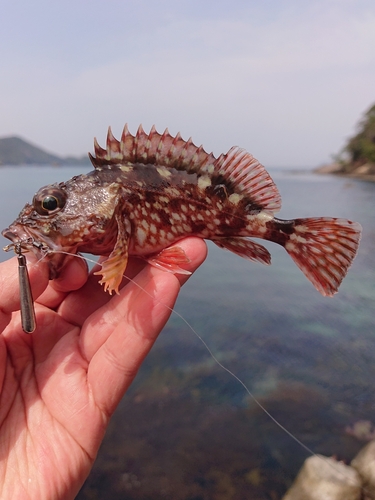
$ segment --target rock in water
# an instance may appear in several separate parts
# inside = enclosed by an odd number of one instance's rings
[[[370,500],[375,500],[375,440],[373,440],[364,447],[351,462],[352,467],[356,469],[362,479],[363,487],[366,492],[366,499]]]
[[[319,455],[315,455],[310,457],[306,460],[295,481],[282,500],[361,500],[361,480],[359,474],[353,467],[349,466],[330,458]]]

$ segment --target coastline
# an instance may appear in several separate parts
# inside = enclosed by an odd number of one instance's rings
[[[333,164],[324,165],[313,170],[314,173],[321,175],[332,175],[352,179],[360,180],[364,181],[375,182],[375,173],[373,173],[374,167],[373,165],[367,164],[357,167],[353,166],[351,171],[347,172],[343,171],[343,166],[337,163],[331,163]]]

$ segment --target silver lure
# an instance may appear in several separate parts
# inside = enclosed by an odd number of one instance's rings
[[[22,328],[25,333],[32,333],[36,327],[36,323],[34,305],[29,278],[26,259],[21,249],[20,245],[16,245],[15,250],[17,254],[18,264],[19,283],[20,295],[20,307]]]

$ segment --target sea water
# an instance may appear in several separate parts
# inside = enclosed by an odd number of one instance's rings
[[[270,243],[265,243],[272,256],[272,267],[250,262],[209,244],[209,257],[184,287],[175,307],[202,337],[220,361],[242,379],[252,392],[280,423],[316,452],[350,460],[363,443],[348,433],[348,429],[361,420],[375,421],[375,362],[375,183],[275,169],[270,171],[281,193],[283,205],[278,217],[334,216],[352,219],[363,224],[363,235],[358,255],[335,298],[322,297],[307,280],[282,248]],[[178,316],[173,315],[114,416],[91,475],[77,498],[101,498],[104,494],[113,498],[140,499],[193,499],[280,498],[308,454],[270,420],[246,393],[240,384],[217,366],[197,337]],[[7,227],[39,187],[84,172],[83,167],[0,167],[0,229]],[[0,252],[0,261],[11,256]],[[1,237],[2,247],[9,242]]]

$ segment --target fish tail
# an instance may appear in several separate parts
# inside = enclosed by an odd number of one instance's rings
[[[321,217],[322,218],[307,218],[284,221],[277,219],[272,220],[272,228],[269,239],[282,245],[305,275],[323,296],[333,296],[337,291],[339,286],[346,274],[357,252],[361,234],[361,228],[360,224],[345,219]]]

